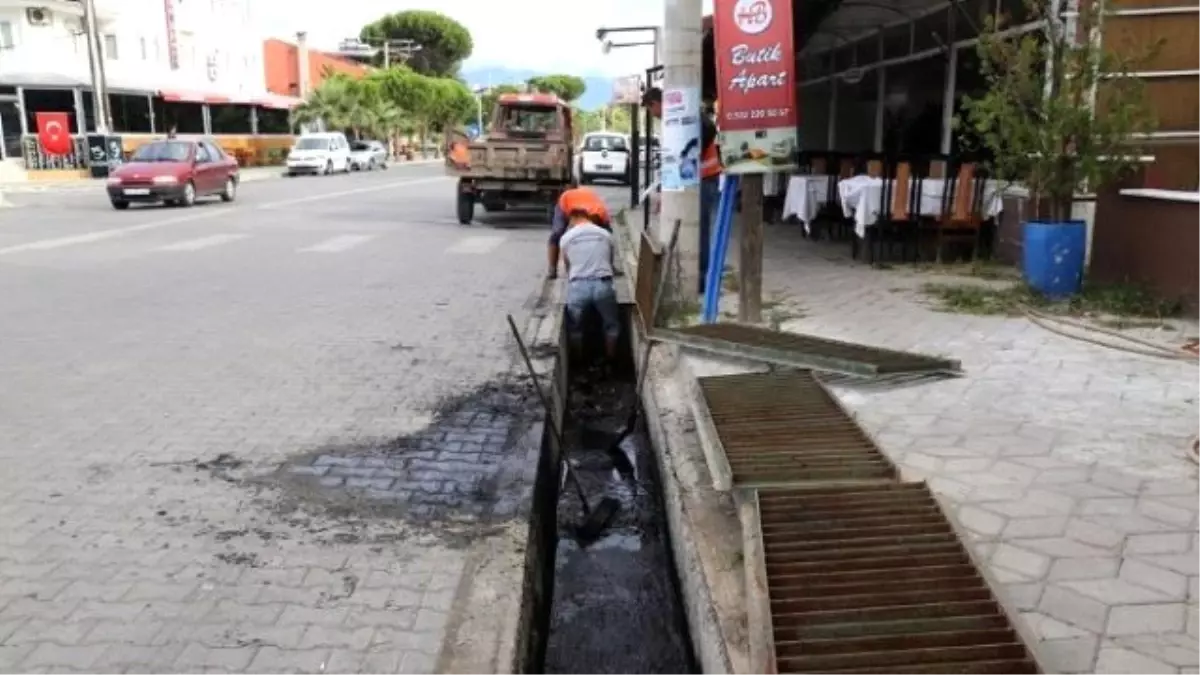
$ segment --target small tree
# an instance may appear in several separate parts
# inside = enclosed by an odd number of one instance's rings
[[[1154,51],[1123,49],[1119,52],[1103,48],[1098,38],[1102,0],[1081,0],[1077,20],[1069,21],[1048,11],[1048,0],[1026,0],[1031,14],[1029,21],[1043,21],[1041,29],[1015,36],[1005,35],[1003,22],[989,19],[976,48],[987,89],[980,97],[964,97],[964,115],[955,122],[969,127],[978,141],[990,151],[995,178],[1025,184],[1035,199],[1047,201],[1052,219],[1059,223],[1069,217],[1075,193],[1084,184],[1095,190],[1135,166],[1139,153],[1137,137],[1155,128],[1155,117],[1146,102],[1143,81],[1131,75]]]

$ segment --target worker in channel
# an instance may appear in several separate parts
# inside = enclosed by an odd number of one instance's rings
[[[569,214],[574,211],[582,210],[602,228],[611,231],[611,226],[608,209],[602,197],[592,189],[579,186],[577,182],[573,182],[571,188],[561,194],[555,206],[547,253],[548,271],[547,276],[551,279],[557,278],[560,256],[560,240],[567,231],[569,224]]]
[[[559,241],[562,260],[567,277],[566,307],[568,318],[568,332],[572,349],[578,353],[582,346],[584,321],[588,311],[594,308],[600,317],[603,329],[606,361],[610,368],[615,362],[617,345],[621,329],[619,306],[613,281],[615,248],[607,218],[607,212],[596,209],[587,197],[577,203],[569,201],[564,210],[569,226]]]
[[[720,176],[722,170],[717,142],[718,133],[716,125],[707,114],[701,114],[701,136],[699,140],[700,156],[699,165],[700,183],[700,246],[699,259],[700,263],[699,292],[703,293],[709,260],[712,225],[720,195]],[[662,90],[656,87],[650,87],[643,94],[642,105],[647,108],[654,117],[661,120],[662,114]],[[685,155],[690,148],[684,148]]]

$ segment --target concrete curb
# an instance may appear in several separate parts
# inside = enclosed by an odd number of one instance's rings
[[[687,402],[694,393],[684,382],[694,381],[678,347],[659,343],[653,351],[642,396],[644,418],[659,470],[671,544],[694,653],[703,673],[749,673],[749,648],[741,526],[732,496],[713,491],[703,451],[697,438]],[[636,270],[636,249],[629,244],[640,236],[640,224],[624,224],[625,235],[617,239],[622,242],[622,260],[626,269]],[[642,353],[644,336],[635,332],[633,338],[635,354]],[[631,285],[636,281],[627,275],[625,283]]]

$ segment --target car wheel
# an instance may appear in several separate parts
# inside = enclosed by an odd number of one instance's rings
[[[375,161],[376,160],[372,159],[368,161],[367,170],[369,171],[374,171],[376,167]]]
[[[289,178],[297,176],[296,175],[296,173],[292,171],[286,171],[282,174],[286,177],[290,177]]]
[[[175,207],[179,205],[179,200],[175,199],[167,199],[163,201],[163,205],[170,207]]]
[[[388,164],[387,162],[384,162],[380,163],[379,168],[382,170],[387,170],[388,168]]]
[[[178,202],[184,207],[190,207],[194,205],[196,198],[196,190],[193,182],[190,181],[184,185],[182,197]]]
[[[220,195],[221,200],[225,202],[233,202],[236,196],[237,185],[235,180],[231,177],[226,179],[223,189]]]
[[[334,171],[334,166],[332,160],[328,160],[323,172],[324,175],[331,175]]]
[[[114,209],[119,210],[125,210],[129,208],[130,204],[129,202],[121,200],[111,200],[111,203]]]
[[[587,174],[580,174],[580,185],[587,185],[591,183],[593,179]]]
[[[460,224],[465,225],[469,225],[473,219],[475,202],[473,195],[467,192],[460,191],[457,196],[457,218]]]

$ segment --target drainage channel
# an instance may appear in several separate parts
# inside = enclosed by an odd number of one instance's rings
[[[816,480],[895,480],[897,470],[810,371],[788,370],[784,371],[698,378],[704,408],[697,410],[698,421],[710,442],[720,447],[734,486],[762,488]],[[714,471],[715,475],[727,473],[722,466]]]
[[[1038,667],[925,484],[900,484],[761,491],[757,492],[777,673],[1037,673]]]
[[[566,452],[593,504],[606,496],[617,500],[621,507],[608,528],[593,542],[580,541],[576,527],[585,518],[574,490],[566,482],[558,485],[557,540],[553,557],[553,579],[542,673],[698,673],[689,637],[667,527],[657,464],[648,438],[636,432],[619,445],[634,469],[631,478],[620,475],[607,448],[626,419],[630,405],[641,405],[635,398],[631,357],[625,353],[615,375],[606,376],[596,366],[571,363],[564,431]]]

